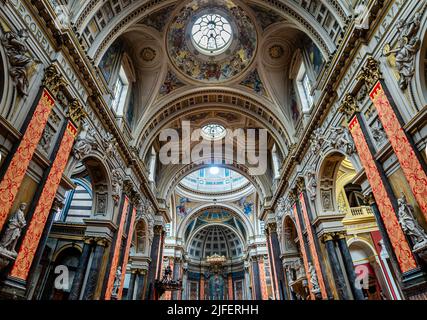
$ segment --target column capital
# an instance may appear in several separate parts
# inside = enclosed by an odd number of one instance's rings
[[[60,73],[58,69],[55,65],[50,65],[45,69],[45,73],[43,81],[43,86],[45,87],[55,96],[58,94],[59,90],[67,86],[68,84]]]
[[[109,241],[107,239],[103,238],[95,238],[94,240],[96,243],[96,245],[106,247],[108,247],[109,243]]]
[[[335,233],[326,233],[322,235],[322,240],[321,238],[322,242],[334,241],[333,240],[335,235],[333,234]]]
[[[378,61],[371,56],[367,59],[365,66],[362,69],[357,77],[357,80],[363,82],[369,90],[374,87],[374,86],[377,82],[383,78],[381,71],[379,67],[379,61]]]
[[[339,112],[343,113],[346,117],[349,121],[351,117],[356,113],[360,112],[360,110],[357,104],[356,98],[352,95],[352,94],[348,93],[344,96],[344,98],[340,107]]]

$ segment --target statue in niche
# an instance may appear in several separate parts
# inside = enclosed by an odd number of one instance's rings
[[[119,266],[116,272],[116,273],[115,277],[112,292],[112,296],[117,298],[119,290],[121,285],[122,271],[120,266]]]
[[[399,86],[402,90],[406,90],[412,77],[415,75],[415,55],[420,50],[421,44],[421,40],[416,36],[420,28],[422,15],[421,12],[416,12],[413,17],[408,23],[402,20],[398,20],[397,27],[399,34],[398,44],[396,48],[392,50],[390,44],[386,44],[383,51],[383,55],[387,57],[395,53],[396,67],[400,75]]]
[[[398,213],[399,222],[403,230],[412,240],[414,244],[413,250],[416,251],[421,249],[427,247],[427,235],[424,230],[419,224],[417,220],[414,215],[414,210],[412,206],[407,203],[406,196],[402,194],[402,197],[398,201],[399,210]]]
[[[24,211],[26,210],[27,204],[25,203],[21,203],[17,211],[13,214],[9,220],[7,228],[1,241],[0,242],[0,251],[3,251],[12,256],[16,258],[17,254],[15,250],[17,242],[21,234],[22,229],[26,226],[26,223]]]
[[[112,171],[112,195],[115,205],[118,205],[121,195],[123,183],[123,179],[120,173],[120,170],[116,169]]]
[[[29,92],[27,92],[29,84],[27,73],[27,69],[30,63],[34,62],[28,55],[29,50],[26,41],[29,36],[26,30],[22,29],[17,33],[12,31],[8,32],[4,35],[2,39],[2,43],[6,50],[10,65],[11,66],[10,75],[15,83],[16,83],[16,87],[20,95],[27,96]]]
[[[307,174],[309,182],[307,185],[307,188],[310,193],[310,199],[314,201],[316,199],[317,193],[317,189],[316,170],[316,164],[312,164],[312,166],[307,170]]]
[[[320,292],[320,288],[317,275],[315,268],[311,262],[309,262],[308,265],[309,265],[310,281],[312,285],[312,291],[315,295],[316,294]]]
[[[217,273],[210,278],[209,283],[210,300],[224,300],[224,278]]]

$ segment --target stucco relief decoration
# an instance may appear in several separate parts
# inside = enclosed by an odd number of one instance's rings
[[[390,44],[388,44],[384,47],[383,54],[387,57],[391,56],[394,58],[389,60],[390,64],[397,69],[400,77],[399,82],[399,87],[403,90],[407,89],[411,80],[415,73],[415,56],[421,48],[421,41],[417,35],[419,31],[423,13],[426,7],[426,3],[421,10],[415,13],[413,17],[409,21],[399,20],[397,24],[397,28],[399,36],[397,45],[393,50]]]
[[[331,127],[330,130],[331,133],[327,141],[329,146],[333,148],[338,150],[342,150],[344,152],[348,155],[352,155],[355,151],[355,147],[353,142],[350,136],[348,129],[342,126],[338,126],[340,127]]]
[[[120,172],[120,170],[116,169],[112,171],[112,197],[115,205],[117,206],[119,202],[121,196],[123,185],[123,178]]]
[[[251,20],[241,8],[229,0],[221,0],[213,1],[203,0],[201,1],[193,1],[183,8],[170,25],[167,37],[168,54],[175,68],[188,77],[194,80],[211,83],[218,83],[228,81],[239,75],[250,66],[254,58],[257,48],[257,35],[255,27]],[[233,34],[230,45],[223,53],[216,55],[212,55],[204,54],[197,50],[191,39],[191,30],[195,19],[201,15],[213,13],[217,14],[225,18],[230,23]]]
[[[26,41],[29,35],[26,30],[22,29],[17,32],[11,31],[6,33],[2,36],[1,41],[6,51],[8,58],[10,66],[10,75],[12,79],[16,85],[17,90],[20,95],[27,96],[29,83],[28,76],[28,69],[29,65],[34,61],[29,55],[28,45],[27,47]]]

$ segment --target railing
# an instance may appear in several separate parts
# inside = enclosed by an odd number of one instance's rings
[[[370,217],[374,217],[374,214],[370,206],[361,206],[359,207],[354,207],[350,208],[351,214],[351,216],[355,218]]]

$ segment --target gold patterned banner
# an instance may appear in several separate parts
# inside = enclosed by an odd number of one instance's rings
[[[258,260],[259,268],[260,284],[261,288],[262,300],[268,300],[268,292],[266,280],[265,267],[264,262],[262,257]]]
[[[321,293],[323,299],[327,299],[328,297],[325,284],[323,275],[318,254],[316,249],[314,236],[312,231],[311,224],[308,214],[308,212],[303,194],[302,192],[299,197],[300,199],[301,207],[304,221],[306,226],[309,243],[311,253],[314,264],[315,269],[318,277],[318,281]]]
[[[39,200],[24,238],[17,257],[10,275],[13,277],[26,281],[40,240],[54,200],[73,146],[78,130],[70,121],[68,123],[56,157],[53,163]]]
[[[0,185],[0,231],[1,231],[7,219],[25,175],[35,151],[45,128],[50,114],[55,102],[53,98],[46,89],[44,89],[35,111],[17,150],[15,153],[11,162]]]
[[[398,221],[390,198],[387,192],[375,161],[372,155],[364,136],[359,122],[357,116],[350,121],[349,128],[352,135],[361,161],[364,168],[383,221],[392,245],[401,270],[404,273],[417,268],[416,262],[403,232]]]
[[[399,121],[382,86],[381,82],[378,82],[375,86],[370,94],[371,99],[378,112],[378,115],[391,144],[413,193],[422,211],[426,221],[427,221],[427,176],[415,152],[413,147],[409,141],[406,134]]]
[[[118,294],[118,300],[121,300],[123,292],[124,283],[126,272],[127,266],[129,259],[130,250],[132,242],[136,217],[137,212],[136,208],[133,208],[130,225],[129,230],[127,237],[127,241],[122,267],[122,275],[120,288]]]
[[[119,262],[122,240],[124,231],[124,227],[129,206],[129,200],[127,196],[125,196],[124,204],[121,215],[117,237],[116,241],[112,250],[114,250],[113,257],[111,263],[110,271],[105,296],[105,300],[111,300],[112,292],[115,280]],[[122,277],[127,271],[122,269],[122,270]]]
[[[307,254],[306,249],[304,244],[304,240],[303,235],[302,226],[300,222],[297,209],[296,203],[293,207],[293,212],[295,219],[296,227],[298,236],[300,243],[300,248],[305,270],[309,288],[310,294],[312,300],[315,300],[315,296],[313,292],[313,287],[311,281],[311,275],[309,271],[309,266]]]

